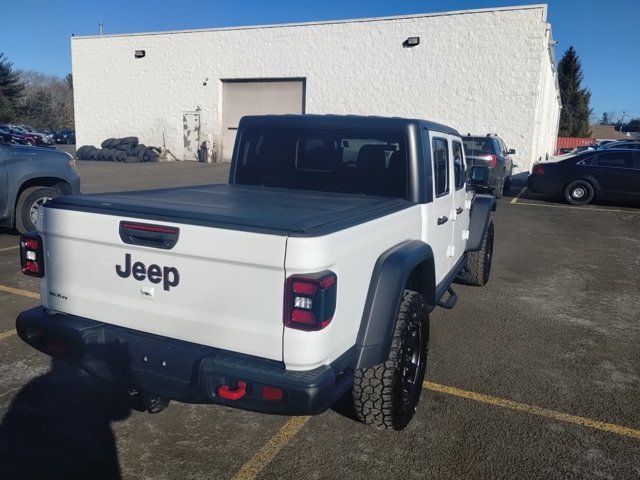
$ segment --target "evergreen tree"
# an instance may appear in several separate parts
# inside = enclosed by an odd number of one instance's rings
[[[0,122],[10,122],[15,118],[17,101],[21,94],[24,87],[20,81],[18,73],[12,69],[12,64],[6,58],[4,54],[0,52]]]
[[[572,46],[565,53],[558,65],[558,77],[561,99],[563,106],[560,117],[559,136],[574,137],[588,137],[590,133],[589,119],[591,112],[589,105],[591,94],[589,90],[580,86],[583,79],[581,63],[576,52]]]

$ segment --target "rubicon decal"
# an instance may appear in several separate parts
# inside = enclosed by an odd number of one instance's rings
[[[180,281],[180,275],[178,269],[174,267],[160,266],[156,264],[152,264],[147,267],[144,263],[138,261],[132,264],[132,258],[131,254],[126,254],[124,265],[116,265],[115,268],[117,275],[122,278],[127,278],[131,275],[135,280],[142,281],[148,279],[150,283],[158,284],[162,282],[165,291],[169,291],[171,287],[177,287]]]

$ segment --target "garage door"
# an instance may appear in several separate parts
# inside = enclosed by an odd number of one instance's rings
[[[275,114],[299,114],[304,113],[304,80],[300,79],[264,81],[224,81],[222,87],[222,157],[225,162],[230,161],[239,121],[244,115]]]

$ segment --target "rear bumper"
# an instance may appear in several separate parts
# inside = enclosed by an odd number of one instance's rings
[[[353,372],[349,369],[338,371],[335,365],[319,367],[313,370],[300,372],[286,370],[281,362],[249,356],[115,326],[72,315],[47,313],[43,307],[37,307],[21,313],[15,323],[19,337],[33,347],[49,355],[75,364],[94,376],[140,391],[188,403],[216,403],[243,409],[269,413],[300,415],[317,414],[331,407],[352,385]],[[220,397],[219,390],[222,385],[234,385],[240,381],[246,383],[246,393],[236,401]],[[284,392],[282,400],[266,400],[262,398],[263,385],[279,388]]]

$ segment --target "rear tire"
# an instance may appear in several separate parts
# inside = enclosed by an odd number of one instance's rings
[[[492,188],[492,195],[497,199],[498,199],[502,198],[505,182],[504,173],[499,183],[493,190]]]
[[[398,311],[391,347],[388,358],[384,363],[370,368],[358,369],[354,372],[353,402],[356,415],[363,423],[383,429],[403,430],[414,416],[420,396],[426,368],[429,333],[429,319],[425,300],[419,293],[406,289]]]
[[[489,281],[493,256],[494,226],[493,222],[490,220],[482,242],[482,248],[478,251],[467,253],[467,265],[466,269],[467,275],[465,283],[475,286],[483,286]]]
[[[595,195],[595,190],[592,184],[585,180],[574,180],[567,185],[564,190],[564,197],[567,202],[573,205],[585,205],[591,202]]]
[[[18,200],[16,207],[16,229],[21,233],[26,233],[30,231],[35,231],[36,227],[35,223],[42,205],[48,201],[61,195],[59,191],[53,188],[36,186],[24,190]]]

